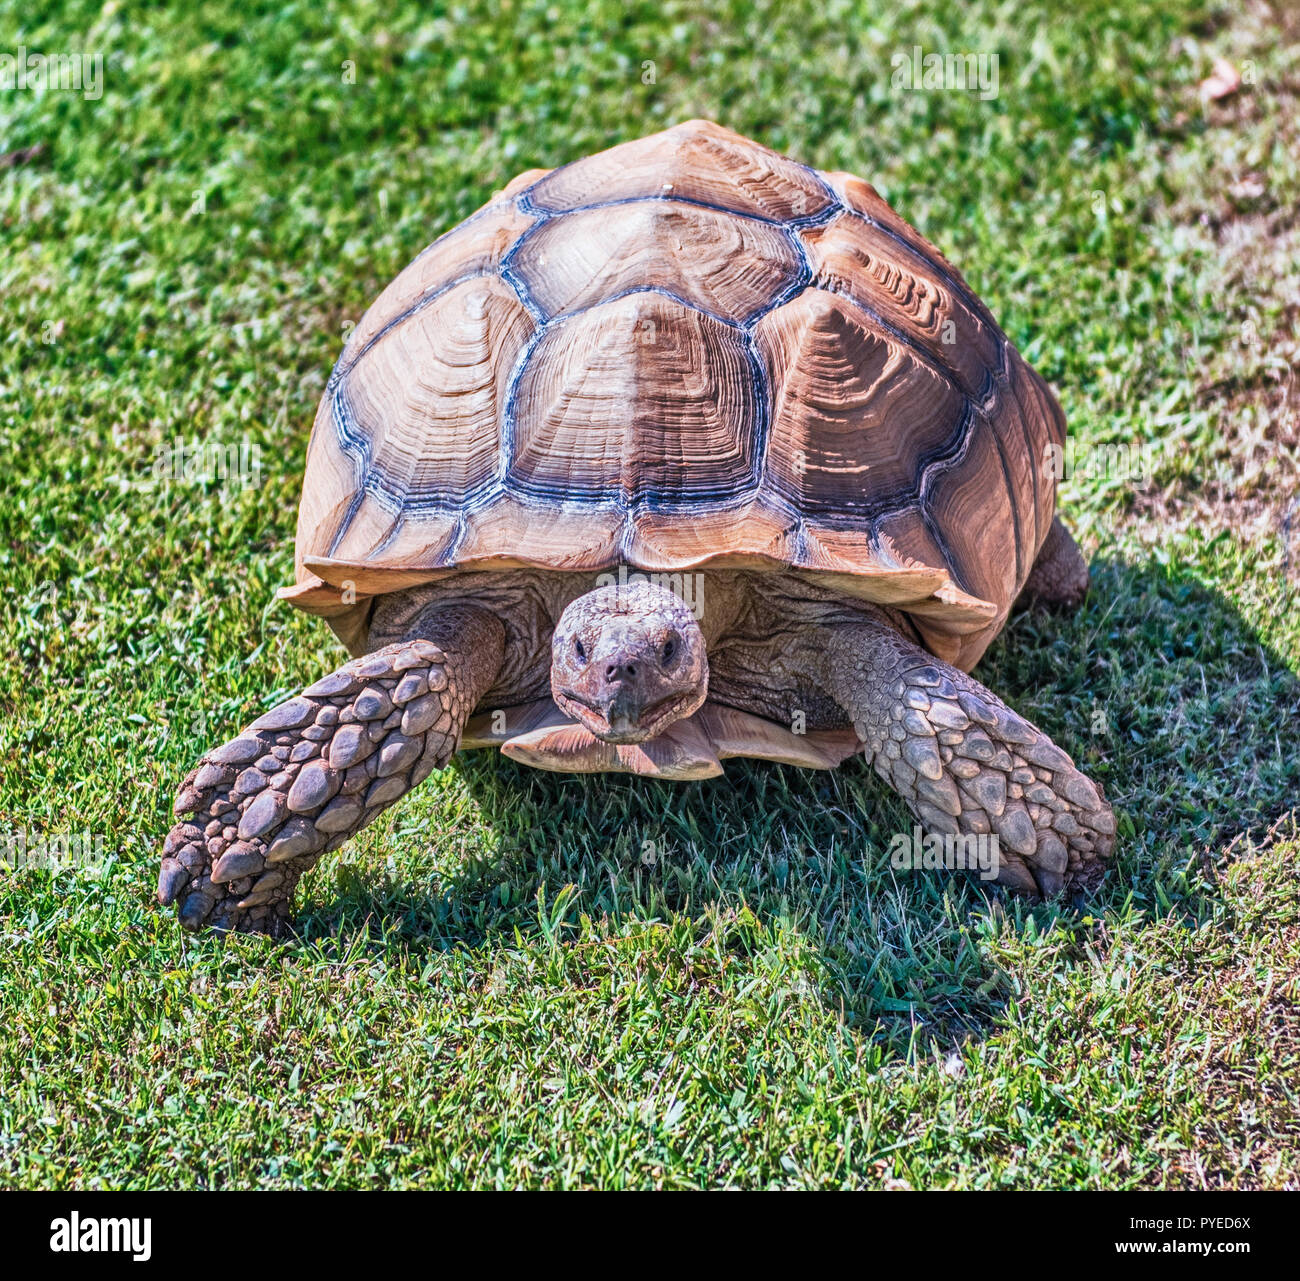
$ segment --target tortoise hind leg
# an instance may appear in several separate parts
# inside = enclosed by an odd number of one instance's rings
[[[940,661],[883,623],[866,622],[830,628],[826,644],[828,689],[848,714],[874,768],[899,794],[930,833],[997,836],[997,881],[1017,890],[1050,897],[1065,889],[1090,888],[1101,876],[1114,845],[1115,819],[1101,792],[1050,739],[968,675]]]
[[[1023,606],[1037,601],[1073,608],[1082,602],[1089,587],[1089,572],[1087,563],[1074,539],[1057,516],[1051,526],[1023,588],[1017,604]]]
[[[230,742],[207,753],[183,783],[174,808],[178,821],[165,840],[158,886],[159,902],[176,904],[183,926],[282,934],[287,926],[291,898],[299,878],[323,853],[337,848],[447,760],[456,750],[464,723],[499,671],[505,634],[499,619],[473,606],[441,611],[411,637],[354,660],[260,718]]]

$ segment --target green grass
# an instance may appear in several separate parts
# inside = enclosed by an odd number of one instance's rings
[[[1297,507],[1300,148],[1295,5],[1248,19],[1201,0],[949,5],[586,3],[123,5],[0,2],[0,51],[101,52],[103,98],[0,90],[0,151],[40,150],[0,168],[0,833],[92,833],[108,857],[98,870],[0,872],[0,1184],[22,1186],[1299,1186],[1300,792],[1300,511]],[[951,256],[1062,398],[1083,457],[1101,442],[1147,448],[1154,474],[1140,482],[1083,469],[1064,489],[1066,515],[1092,555],[1096,589],[1078,615],[1016,614],[978,672],[1100,779],[1121,814],[1121,851],[1105,887],[1084,907],[1027,907],[962,878],[894,876],[887,843],[910,820],[859,761],[829,775],[732,762],[726,779],[684,786],[542,775],[484,755],[464,759],[318,868],[300,891],[299,940],[189,937],[151,904],[157,854],[175,787],[198,753],[339,661],[326,628],[271,601],[292,575],[292,536],[309,421],[346,327],[413,254],[524,168],[551,165],[698,114],[821,166],[862,172]],[[1000,95],[891,93],[891,55],[924,49],[1000,55]],[[155,452],[178,438],[260,447],[261,485],[152,484]],[[1221,53],[1255,74],[1235,99],[1205,106],[1195,88]]]

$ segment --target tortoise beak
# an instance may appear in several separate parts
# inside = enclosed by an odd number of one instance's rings
[[[642,742],[654,736],[676,718],[677,709],[689,700],[690,694],[676,694],[646,705],[637,690],[624,682],[613,681],[594,698],[585,697],[571,690],[561,691],[561,708],[573,715],[595,736],[612,744],[629,744]]]
[[[636,692],[625,687],[622,682],[615,682],[610,696],[603,710],[604,718],[608,726],[607,741],[616,742],[634,742],[641,733],[641,724],[644,707],[641,699]]]
[[[603,712],[608,729],[604,736],[607,742],[628,743],[642,741],[661,728],[667,716],[686,701],[686,694],[674,693],[648,703],[640,686],[618,677],[606,686],[611,692]]]

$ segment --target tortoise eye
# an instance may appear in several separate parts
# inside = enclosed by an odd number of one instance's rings
[[[586,662],[586,653],[583,645],[580,639],[575,638],[574,646],[577,657],[580,661]]]
[[[662,661],[667,662],[671,660],[676,650],[675,642],[674,638],[669,638],[664,644],[662,648]]]

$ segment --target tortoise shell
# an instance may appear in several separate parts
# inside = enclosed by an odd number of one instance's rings
[[[848,594],[906,611],[933,652],[968,669],[998,632],[1054,517],[1055,478],[1040,460],[1064,439],[1064,416],[1046,384],[1028,367],[954,268],[860,178],[810,169],[710,122],[693,121],[556,169],[522,174],[479,212],[434,242],[381,293],[351,335],[324,392],[312,432],[297,531],[296,585],[281,594],[354,640],[373,596],[473,568],[678,572],[706,567],[799,571]]]

